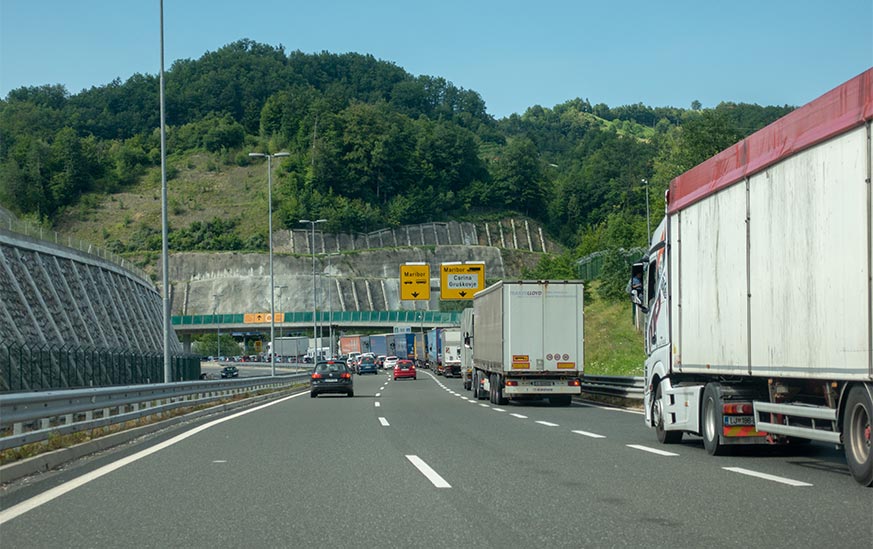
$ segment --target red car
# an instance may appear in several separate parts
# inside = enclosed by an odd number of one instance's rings
[[[414,381],[416,378],[416,369],[414,363],[410,360],[402,359],[398,360],[394,368],[394,372],[393,376],[395,381],[401,378],[407,378],[411,377]]]

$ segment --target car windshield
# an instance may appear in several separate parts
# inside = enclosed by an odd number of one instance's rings
[[[329,363],[324,362],[316,364],[315,373],[341,373],[347,371],[347,367],[340,363]]]

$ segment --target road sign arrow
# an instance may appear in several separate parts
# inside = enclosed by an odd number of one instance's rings
[[[468,292],[462,291],[458,293],[460,294],[459,295],[463,297],[465,297],[467,293]]]
[[[413,292],[411,295],[415,298],[417,298],[419,295],[419,293],[417,292]]]

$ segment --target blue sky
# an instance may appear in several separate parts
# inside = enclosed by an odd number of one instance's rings
[[[365,52],[400,66],[411,73],[444,77],[458,86],[479,92],[490,114],[501,117],[523,112],[532,105],[550,107],[579,96],[611,107],[639,102],[652,106],[688,107],[694,99],[711,108],[723,100],[767,105],[802,105],[873,65],[873,0],[760,0],[590,1],[442,0],[435,2],[326,0],[303,2],[284,1],[164,0],[165,65],[168,70],[175,59],[195,58],[242,38],[304,52]],[[62,83],[72,93],[136,73],[157,74],[160,68],[159,0],[0,0],[0,98],[18,87]]]

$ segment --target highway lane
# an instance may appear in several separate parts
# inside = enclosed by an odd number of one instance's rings
[[[99,478],[0,525],[0,536],[8,546],[115,546],[135,542],[143,546],[332,546],[487,547],[533,545],[714,547],[870,546],[873,490],[861,488],[847,476],[836,452],[814,444],[797,453],[761,452],[723,458],[707,456],[697,438],[672,446],[658,446],[639,415],[589,406],[554,408],[539,404],[499,406],[470,401],[459,380],[443,380],[423,370],[416,381],[389,381],[387,375],[356,376],[356,397],[326,396],[311,400],[306,394],[227,420]],[[728,471],[722,467],[741,467],[804,482],[813,486],[793,486]],[[629,445],[673,452],[674,456],[658,455]],[[0,500],[6,513],[8,497]]]

